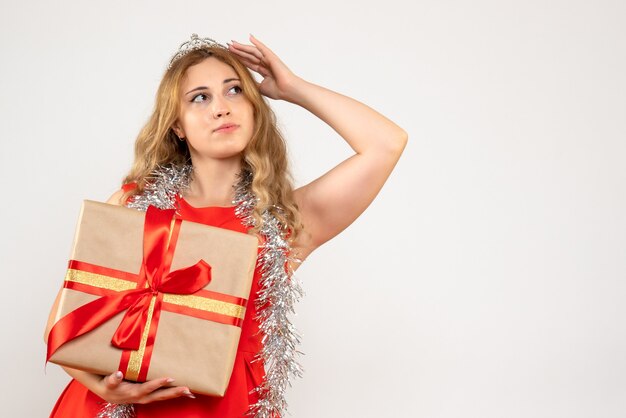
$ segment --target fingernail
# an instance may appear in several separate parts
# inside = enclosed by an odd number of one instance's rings
[[[172,378],[168,378],[166,381],[166,383],[171,383],[175,381],[176,380]]]
[[[184,391],[183,394],[189,397],[190,398],[196,399],[195,398],[195,397],[188,389]]]
[[[122,379],[123,377],[123,373],[121,371],[117,371],[115,374],[115,378],[118,379]]]

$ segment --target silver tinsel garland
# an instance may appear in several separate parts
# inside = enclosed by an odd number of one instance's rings
[[[175,199],[177,194],[182,194],[183,191],[188,188],[191,177],[193,166],[189,165],[177,166],[171,165],[166,167],[160,167],[154,170],[148,177],[147,183],[142,194],[133,196],[132,200],[126,203],[126,207],[145,212],[150,205],[154,206],[160,209],[170,209],[175,208]]]
[[[254,361],[264,361],[266,376],[261,385],[253,390],[259,393],[259,400],[252,405],[248,413],[256,418],[270,418],[281,417],[287,406],[285,395],[290,375],[302,377],[302,368],[295,359],[300,352],[296,348],[301,338],[289,318],[289,314],[295,314],[294,306],[303,294],[302,289],[290,270],[289,262],[301,262],[291,256],[290,247],[282,224],[269,210],[265,210],[262,214],[260,234],[264,241],[257,262],[261,270],[260,289],[255,304],[258,313],[255,319],[259,321],[263,345],[262,350],[256,354]],[[237,205],[236,212],[246,226],[254,227],[256,223],[252,215],[256,199],[251,190],[252,175],[248,171],[242,177],[236,188],[233,203]],[[274,210],[281,211],[280,207],[274,206]]]
[[[260,284],[255,305],[257,312],[255,318],[259,323],[259,330],[262,334],[263,348],[252,361],[263,361],[266,374],[261,384],[250,392],[259,394],[259,400],[251,406],[247,414],[256,418],[280,418],[287,410],[285,394],[291,376],[302,377],[303,370],[296,358],[301,352],[296,349],[300,341],[300,336],[288,317],[295,312],[294,306],[303,294],[302,288],[290,268],[290,262],[301,262],[292,256],[284,225],[269,209],[262,212],[262,223],[260,227],[261,248],[257,262],[261,272]],[[134,196],[127,206],[145,212],[150,204],[164,210],[175,208],[175,197],[188,187],[193,167],[189,165],[178,166],[170,165],[166,167],[158,167],[152,174],[142,194]],[[252,215],[258,200],[251,190],[252,173],[244,170],[235,186],[235,211],[245,227],[256,227],[256,221]],[[129,404],[115,404],[107,403],[96,418],[126,418],[134,416],[133,406]],[[273,205],[273,210],[280,212],[281,208]]]
[[[96,416],[96,418],[135,418],[135,413],[134,408],[132,404],[120,404],[106,403]]]

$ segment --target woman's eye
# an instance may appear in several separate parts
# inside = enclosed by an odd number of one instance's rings
[[[238,89],[238,93],[241,93],[243,91],[241,87],[239,85],[235,85],[231,87],[230,90],[234,89]]]
[[[206,99],[207,95],[205,94],[199,94],[193,97],[192,102],[196,102],[197,103],[203,101],[201,100],[202,101],[196,100],[196,99],[200,97],[205,97]]]
[[[192,102],[199,103],[205,101],[208,97],[206,94],[202,93],[193,97]],[[237,89],[235,94],[238,94],[242,92],[243,91],[241,87],[237,85],[233,85],[229,90],[230,91],[234,90],[232,89]],[[204,98],[199,100],[198,99],[198,98]]]

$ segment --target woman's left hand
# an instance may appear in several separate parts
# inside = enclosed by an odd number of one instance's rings
[[[250,40],[254,45],[245,45],[235,41],[229,45],[229,50],[236,55],[242,63],[252,70],[263,76],[262,82],[258,84],[261,94],[276,100],[289,100],[290,95],[298,78],[270,49],[250,34]]]

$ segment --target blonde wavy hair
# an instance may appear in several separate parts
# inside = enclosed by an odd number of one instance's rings
[[[248,232],[256,235],[261,227],[263,211],[268,210],[278,218],[289,232],[289,240],[293,241],[302,229],[298,207],[294,200],[292,180],[288,165],[286,143],[276,125],[276,116],[259,91],[256,82],[247,68],[229,51],[220,47],[208,47],[190,52],[176,61],[164,74],[157,92],[153,112],[137,137],[135,143],[135,157],[130,171],[123,179],[122,184],[136,182],[137,187],[124,193],[122,201],[143,192],[151,174],[157,167],[171,164],[182,165],[191,163],[190,153],[186,141],[180,141],[172,128],[179,115],[180,107],[180,89],[188,68],[210,57],[216,58],[232,67],[239,77],[244,95],[254,108],[254,130],[251,140],[242,153],[242,167],[252,173],[251,191],[257,196],[258,202],[253,213],[257,226]]]

